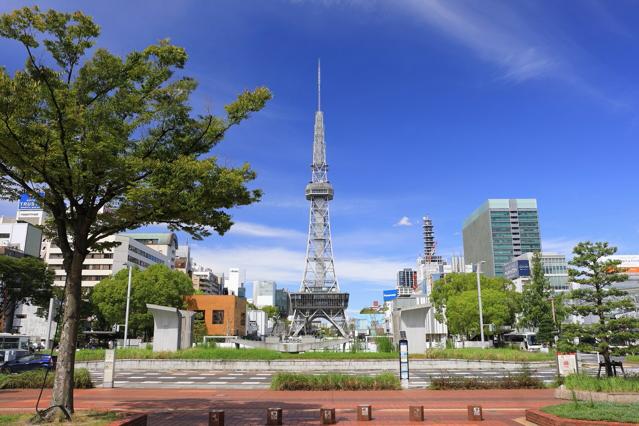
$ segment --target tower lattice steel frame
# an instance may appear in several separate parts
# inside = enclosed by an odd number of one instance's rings
[[[329,201],[333,199],[334,194],[332,185],[328,182],[323,116],[320,99],[321,83],[320,65],[318,61],[318,106],[315,115],[312,174],[311,182],[305,188],[306,199],[310,201],[310,207],[309,230],[304,274],[299,293],[290,293],[291,307],[293,311],[293,320],[290,331],[290,336],[296,336],[302,333],[307,334],[310,330],[311,322],[316,319],[325,319],[335,328],[342,337],[346,337],[345,325],[346,321],[345,310],[348,305],[349,294],[340,292],[334,266],[329,215]]]

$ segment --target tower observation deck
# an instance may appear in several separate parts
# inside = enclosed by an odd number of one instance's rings
[[[293,312],[293,320],[290,331],[291,336],[311,333],[311,322],[317,319],[324,319],[334,327],[342,337],[346,337],[345,326],[345,310],[348,305],[349,294],[340,292],[335,270],[333,257],[329,213],[329,201],[333,199],[334,193],[332,185],[328,180],[323,115],[321,110],[320,95],[321,84],[320,66],[318,62],[318,106],[315,116],[312,171],[311,180],[305,188],[306,199],[310,201],[309,229],[304,273],[299,292],[290,294],[291,308]]]

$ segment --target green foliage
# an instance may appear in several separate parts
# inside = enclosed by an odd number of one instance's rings
[[[0,322],[2,322],[2,318],[8,314],[16,303],[28,303],[40,307],[48,307],[48,303],[53,293],[52,287],[53,279],[53,272],[48,269],[46,263],[42,260],[38,258],[28,257],[19,258],[8,256],[0,256]],[[13,330],[0,330],[10,332]]]
[[[634,423],[639,423],[639,404],[624,404],[604,402],[571,402],[558,405],[549,406],[541,408],[541,411],[564,418],[585,420],[598,421],[604,421]]]
[[[260,309],[266,313],[268,318],[271,319],[275,318],[279,318],[280,316],[279,308],[275,306],[265,306]]]
[[[449,377],[433,378],[429,388],[435,390],[451,390],[474,389],[542,389],[546,387],[540,379],[533,377],[528,373],[522,373],[500,378],[487,378]]]
[[[377,351],[381,353],[388,353],[395,352],[395,347],[393,343],[391,338],[386,336],[380,336],[375,339],[377,346]]]
[[[551,361],[555,359],[554,353],[530,352],[507,348],[488,348],[484,349],[478,348],[460,348],[458,349],[430,349],[425,352],[425,358],[432,359],[455,359],[478,360],[511,361],[521,361],[525,362],[540,361]]]
[[[609,246],[607,242],[588,242],[580,242],[573,250],[574,256],[570,263],[573,267],[569,269],[570,280],[581,286],[568,294],[572,302],[570,306],[571,312],[578,316],[594,315],[598,320],[592,324],[570,324],[563,327],[562,334],[562,350],[568,350],[597,351],[603,355],[608,377],[613,374],[610,357],[612,352],[621,353],[632,350],[632,343],[639,339],[639,320],[622,314],[634,308],[634,304],[625,291],[614,287],[614,283],[626,281],[628,277],[619,270],[620,261],[604,258],[617,252],[616,247]],[[579,345],[574,345],[575,337],[579,339]]]
[[[129,336],[151,336],[153,332],[153,315],[147,312],[146,303],[173,307],[182,309],[186,307],[183,297],[193,293],[192,283],[186,274],[171,269],[164,265],[158,264],[151,266],[144,270],[133,269],[132,278],[129,323]],[[126,299],[128,280],[128,269],[123,269],[113,276],[104,279],[97,284],[91,293],[91,299],[99,314],[109,324],[124,324],[125,319]]]
[[[76,425],[97,426],[108,425],[119,419],[123,419],[127,417],[127,413],[108,411],[87,411],[83,410],[72,414],[72,424]],[[35,415],[31,414],[0,414],[0,424],[8,426],[22,426],[28,424],[35,424],[39,421],[33,421]]]
[[[349,390],[396,390],[401,388],[400,382],[396,375],[390,372],[386,372],[378,375],[369,376],[340,374],[335,373],[325,374],[280,373],[275,374],[272,379],[271,386],[272,390]]]
[[[33,389],[40,388],[45,376],[46,370],[41,369],[14,374],[0,374],[0,389]],[[74,387],[79,389],[92,388],[93,386],[88,370],[84,369],[76,369],[74,376]],[[54,376],[50,371],[46,379],[45,387],[52,388]]]
[[[446,321],[450,333],[470,337],[479,333],[479,307],[477,293],[476,273],[455,273],[449,274],[434,283],[431,298],[435,308],[437,320]],[[520,295],[516,292],[512,283],[505,278],[481,276],[481,287],[484,324],[493,324],[498,328],[505,325],[510,325],[514,323],[516,314],[519,310]]]
[[[532,257],[531,272],[532,277],[531,281],[524,286],[522,294],[522,312],[521,325],[528,328],[540,329],[537,338],[539,342],[548,344],[552,342],[553,326],[553,317],[551,300],[552,294],[550,283],[544,274],[540,252],[535,252]]]
[[[585,391],[614,393],[615,392],[639,392],[639,376],[617,377],[607,377],[599,378],[581,374],[565,376],[564,384],[568,389]]]

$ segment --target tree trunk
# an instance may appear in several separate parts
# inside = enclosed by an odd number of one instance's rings
[[[65,407],[72,413],[74,409],[73,392],[73,386],[74,368],[78,331],[81,295],[82,265],[84,261],[84,257],[75,250],[67,276],[65,288],[63,317],[61,323],[62,327],[59,344],[57,366],[55,372],[52,405],[60,405]]]
[[[606,371],[606,375],[609,377],[613,377],[614,376],[611,359],[609,350],[605,350],[602,354],[604,358],[605,367]]]

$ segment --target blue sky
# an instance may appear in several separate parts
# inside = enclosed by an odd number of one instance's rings
[[[434,221],[440,255],[461,253],[461,222],[487,198],[538,198],[543,250],[567,253],[577,240],[608,240],[626,254],[639,252],[639,199],[637,195],[637,160],[639,156],[639,29],[639,7],[633,1],[447,1],[401,0],[248,1],[220,0],[214,1],[161,1],[57,2],[56,8],[86,11],[103,27],[98,45],[122,54],[167,37],[187,49],[190,58],[185,71],[201,83],[192,101],[196,111],[208,108],[218,111],[243,89],[266,85],[275,96],[264,110],[231,132],[213,153],[225,164],[240,165],[247,160],[259,174],[254,186],[264,189],[263,202],[233,211],[236,225],[227,235],[192,243],[195,261],[221,272],[234,265],[246,270],[246,280],[271,279],[295,289],[302,277],[309,207],[303,195],[310,171],[317,57],[322,59],[322,105],[325,115],[329,175],[336,191],[331,213],[337,274],[343,289],[351,293],[351,308],[357,309],[381,297],[381,289],[393,287],[397,269],[413,266],[422,249],[420,218],[427,213]],[[16,44],[0,39],[1,64],[14,71],[25,59]],[[31,3],[4,0],[0,12]],[[0,214],[13,214],[15,206],[0,204]],[[404,216],[412,226],[396,226]],[[46,8],[54,2],[37,2]]]

